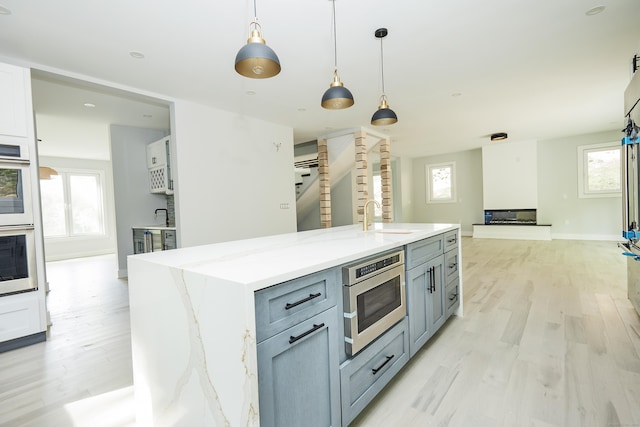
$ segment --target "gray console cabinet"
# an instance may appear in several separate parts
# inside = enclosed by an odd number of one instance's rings
[[[338,330],[339,324],[335,297],[337,272],[329,270],[278,285],[256,293],[256,326],[258,339],[257,353],[260,425],[264,427],[297,427],[301,426],[318,427],[337,426],[341,425],[339,362],[338,350],[339,340]]]
[[[446,321],[447,315],[445,300],[444,254],[445,236],[440,235],[407,245],[407,259],[406,286],[409,322],[410,356],[413,357],[416,353]]]

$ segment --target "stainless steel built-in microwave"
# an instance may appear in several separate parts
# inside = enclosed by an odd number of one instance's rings
[[[343,268],[343,295],[346,350],[347,354],[354,355],[406,316],[404,252],[399,251],[363,261]]]

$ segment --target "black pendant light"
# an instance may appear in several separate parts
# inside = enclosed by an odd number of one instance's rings
[[[241,48],[237,54],[235,61],[235,70],[240,74],[246,77],[259,79],[272,77],[278,74],[281,69],[280,61],[276,54],[271,48],[267,46],[265,41],[260,34],[261,27],[258,22],[256,8],[256,0],[254,0],[254,20],[249,24],[250,32],[250,36],[245,46]]]
[[[337,45],[335,9],[335,0],[332,0],[333,6],[333,27],[334,49],[334,74],[333,81],[330,85],[330,87],[323,95],[321,104],[324,109],[333,109],[335,110],[348,108],[354,104],[354,99],[351,93],[343,84],[340,80],[337,69]]]
[[[382,39],[387,36],[388,32],[387,28],[379,28],[374,32],[375,37],[380,39],[381,53],[381,66],[382,88],[382,94],[380,98],[380,104],[377,111],[372,115],[371,124],[377,126],[391,125],[398,121],[397,116],[394,111],[390,109],[386,99],[384,83],[384,63]]]

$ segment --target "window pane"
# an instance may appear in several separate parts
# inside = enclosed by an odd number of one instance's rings
[[[588,151],[587,156],[587,192],[609,192],[620,191],[621,186],[620,179],[620,149],[614,149]]]
[[[433,200],[448,200],[452,198],[452,184],[451,167],[440,167],[438,168],[431,168],[431,195]]]
[[[102,215],[99,180],[97,176],[93,175],[69,175],[70,193],[72,234],[100,234],[103,232],[102,221]]]
[[[40,180],[41,194],[41,199],[43,214],[43,231],[45,237],[49,237],[62,236],[66,235],[65,210],[63,183],[62,176],[58,175],[53,175],[50,179]]]

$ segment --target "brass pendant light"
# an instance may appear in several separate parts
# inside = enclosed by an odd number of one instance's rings
[[[380,104],[377,111],[372,115],[371,124],[377,126],[391,125],[398,121],[397,116],[394,111],[390,109],[386,99],[384,83],[384,64],[382,40],[388,34],[388,30],[385,28],[380,28],[374,32],[375,38],[380,38],[381,52],[381,66],[382,88],[382,94],[380,98]]]
[[[250,36],[245,46],[241,48],[237,54],[235,61],[235,70],[240,74],[246,77],[260,79],[273,77],[281,71],[281,67],[279,59],[275,52],[271,48],[267,46],[265,41],[261,35],[261,27],[258,21],[256,9],[256,0],[254,0],[254,20],[249,24],[250,32]]]
[[[334,49],[334,74],[333,81],[330,85],[330,87],[324,94],[322,98],[321,106],[326,109],[331,109],[335,110],[348,108],[354,105],[354,99],[351,93],[339,79],[337,67],[337,42],[336,29],[335,6],[335,0],[332,0],[333,8],[333,27]]]

